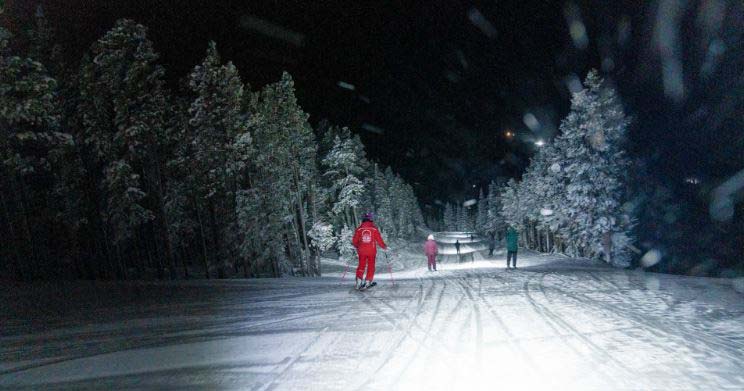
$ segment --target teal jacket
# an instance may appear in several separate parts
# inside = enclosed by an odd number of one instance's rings
[[[511,228],[507,229],[506,238],[507,251],[517,251],[518,249],[518,233],[515,229]]]

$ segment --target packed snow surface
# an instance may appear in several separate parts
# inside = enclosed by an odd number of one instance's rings
[[[427,272],[425,257],[394,262],[394,284],[383,258],[378,257],[378,286],[366,292],[353,291],[353,269],[341,280],[343,268],[337,267],[321,279],[304,278],[116,284],[88,283],[60,286],[3,284],[0,338],[0,388],[86,389],[131,388],[290,390],[431,390],[559,389],[574,390],[647,389],[744,389],[744,296],[733,289],[730,281],[655,274],[614,269],[594,262],[521,252],[517,270],[505,268],[504,252],[498,250],[492,258],[476,253],[459,264],[455,259],[438,265],[439,272]]]

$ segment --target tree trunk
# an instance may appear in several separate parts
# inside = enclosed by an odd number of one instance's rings
[[[117,275],[118,279],[122,280],[126,280],[127,278],[126,266],[123,264],[119,243],[116,243],[115,246],[118,269]]]
[[[106,254],[107,261],[107,265],[109,270],[104,272],[107,278],[113,278],[113,274],[116,267],[113,259],[114,255],[112,254],[109,237],[107,228],[103,228],[104,238],[104,250]]]
[[[299,227],[295,226],[293,228],[295,239],[296,244],[299,251],[300,263],[300,269],[303,276],[309,276],[309,260],[306,256],[306,251],[301,240],[303,236],[298,233]]]
[[[142,238],[142,233],[140,228],[137,233],[137,237],[134,241],[134,245],[138,259],[136,263],[137,274],[139,279],[142,279],[145,273],[144,268],[144,256],[141,249],[140,240],[137,240]]]
[[[13,247],[15,257],[14,262],[16,276],[18,280],[24,280],[23,268],[22,268],[20,251],[17,245],[17,243],[13,243],[17,238],[16,235],[7,205],[4,194],[4,192],[0,191],[0,203],[2,203],[4,215],[4,221],[6,221],[9,229],[10,238],[8,238],[8,242],[12,243],[10,247]]]
[[[39,269],[38,271],[39,263],[37,256],[35,246],[29,224],[28,219],[26,204],[26,192],[24,183],[22,179],[23,178],[19,178],[20,190],[20,199],[21,213],[23,224],[23,230],[26,236],[26,239],[28,243],[31,255],[30,259],[32,266],[32,275],[37,276],[39,275]]]
[[[150,240],[153,244],[155,252],[157,263],[156,265],[157,277],[158,280],[164,280],[165,277],[164,264],[163,260],[164,256],[164,252],[160,244],[161,243],[158,239],[158,230],[155,226],[158,224],[151,221],[147,226],[148,232],[148,238],[154,238]]]
[[[312,218],[314,223],[318,222],[318,216],[316,204],[315,185],[311,182],[308,193],[308,200],[310,207]],[[317,276],[321,276],[320,267],[321,269],[320,262],[320,256],[319,253],[314,268]]]
[[[309,242],[307,237],[305,217],[305,212],[302,192],[301,189],[301,180],[298,167],[295,166],[293,174],[295,182],[295,200],[297,209],[296,222],[301,241],[301,256],[305,265],[304,275],[309,275],[310,272],[309,259],[305,260],[305,256],[309,251]]]
[[[244,278],[248,279],[249,277],[248,261],[247,257],[242,257],[243,270]]]
[[[224,259],[222,259],[223,254],[219,234],[219,229],[217,228],[216,215],[214,204],[211,199],[209,202],[210,224],[211,232],[213,237],[213,241],[215,248],[215,253],[218,258],[217,266],[218,276],[219,279],[225,279],[224,263]]]
[[[153,267],[154,263],[153,259],[152,250],[149,241],[145,241],[145,249],[147,257],[147,262],[145,265],[145,269],[146,273],[148,273],[149,269]],[[149,278],[149,273],[145,276]]]
[[[184,247],[182,243],[181,246],[181,252],[180,257],[183,268],[184,273],[184,277],[185,279],[189,279],[190,277],[186,260],[186,252]]]
[[[313,219],[313,223],[318,221],[316,202],[315,197],[315,187],[313,183],[311,183],[309,188],[308,195],[308,201],[310,206],[311,214]]]
[[[50,257],[51,250],[50,246],[57,240],[59,236],[55,234],[54,229],[59,225],[49,217],[50,213],[48,192],[42,192],[41,198],[43,205],[37,205],[32,209],[36,211],[36,224],[33,225],[37,228],[34,236],[43,238],[38,245],[39,254],[38,258],[40,263],[40,268],[46,268],[45,272],[53,275],[57,275],[62,271],[59,257]],[[30,190],[33,194],[33,189]]]
[[[612,252],[611,254],[612,248],[612,234],[611,232],[607,232],[603,234],[603,244],[602,242],[606,262],[611,265],[612,263]]]
[[[307,235],[304,206],[302,201],[300,198],[299,203],[299,219],[298,219],[300,234],[300,238],[302,241],[302,247],[303,259],[309,252],[309,241]],[[309,256],[306,260],[306,274],[309,274],[310,270],[310,260]]]
[[[158,228],[160,240],[163,243],[166,261],[166,264],[169,265],[170,279],[175,280],[177,277],[176,266],[173,254],[173,251],[169,233],[169,220],[165,208],[165,202],[164,197],[165,191],[161,174],[160,163],[156,161],[154,164],[156,172],[156,192],[155,196],[157,200],[156,205],[156,219],[158,222]]]
[[[322,277],[321,260],[321,254],[319,250],[318,250],[316,254],[316,275],[320,277],[321,275]]]
[[[209,262],[207,252],[206,240],[205,236],[203,220],[200,213],[198,203],[194,202],[195,209],[197,214],[197,218],[199,225],[201,244],[203,255],[203,261],[205,269],[205,275],[206,279],[210,279],[209,268]]]

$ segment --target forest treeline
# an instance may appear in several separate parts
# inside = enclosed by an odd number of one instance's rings
[[[5,278],[23,279],[64,278],[108,279],[249,277],[293,274],[321,275],[320,253],[335,248],[342,252],[362,212],[373,211],[386,239],[409,238],[424,221],[412,187],[390,170],[367,159],[362,141],[349,130],[323,123],[313,130],[295,95],[294,82],[289,74],[257,91],[250,91],[233,63],[221,60],[215,42],[208,44],[203,61],[194,67],[177,91],[169,90],[145,26],[123,18],[93,44],[77,64],[66,63],[43,14],[39,13],[28,36],[15,37],[0,27],[0,140],[1,178],[0,273]]]
[[[591,71],[586,78],[583,89],[573,94],[571,110],[560,126],[560,133],[552,142],[542,145],[532,159],[520,181],[510,180],[506,183],[491,182],[486,197],[481,189],[479,199],[465,206],[446,204],[443,219],[445,229],[475,231],[500,237],[508,225],[518,229],[523,246],[546,252],[560,252],[575,256],[601,259],[616,266],[629,266],[634,251],[640,252],[634,244],[633,230],[636,220],[636,207],[628,195],[630,161],[624,148],[629,121],[614,89],[605,85],[596,71]]]
[[[729,217],[715,219],[714,196],[719,182],[712,181],[703,187],[694,175],[687,178],[683,191],[654,170],[650,163],[656,160],[628,153],[628,131],[632,121],[627,115],[615,89],[603,80],[596,71],[590,71],[583,82],[583,88],[572,94],[570,111],[561,123],[558,136],[538,147],[520,180],[491,182],[486,195],[481,191],[479,198],[460,205],[446,204],[441,222],[442,230],[473,231],[502,237],[507,225],[520,231],[520,245],[534,250],[602,260],[616,266],[640,266],[651,270],[684,274],[731,277],[744,274],[744,261],[741,250],[744,243],[744,225],[741,218],[744,205],[731,206]],[[685,196],[675,196],[676,191]]]

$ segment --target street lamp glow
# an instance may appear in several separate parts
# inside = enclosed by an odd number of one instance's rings
[[[545,145],[545,142],[542,140],[537,140],[535,143],[536,146],[541,147]]]

